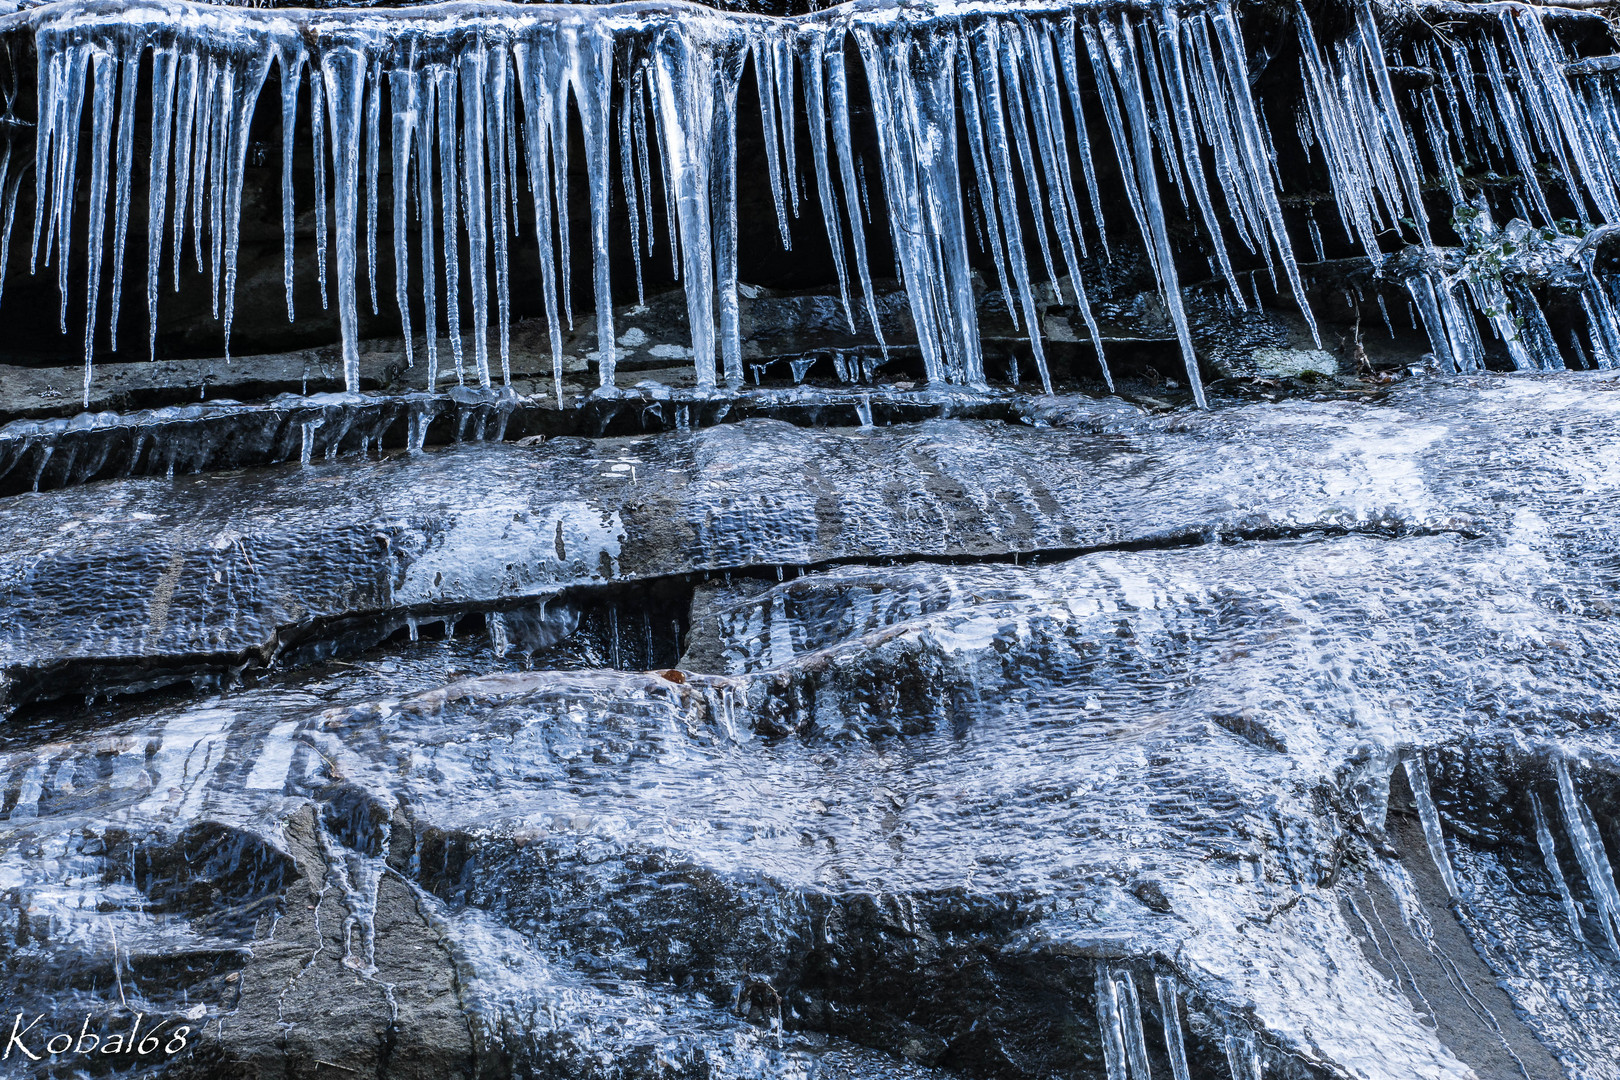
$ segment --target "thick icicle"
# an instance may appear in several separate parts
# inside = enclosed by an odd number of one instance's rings
[[[673,176],[671,217],[678,222],[684,286],[699,390],[711,390],[716,387],[715,348],[713,229],[710,222],[710,188],[712,177],[711,137],[713,132],[717,76],[713,55],[682,35],[666,29],[659,33],[653,45],[655,94],[658,102],[658,126],[666,176]],[[601,342],[603,349],[611,348],[611,342]]]
[[[1567,832],[1597,908],[1599,919],[1611,948],[1620,950],[1617,933],[1620,929],[1620,893],[1602,840],[1583,802],[1576,791],[1566,760],[1560,757],[1553,760],[1561,808]]]
[[[322,59],[321,66],[330,121],[333,162],[336,285],[342,339],[345,385],[351,392],[359,389],[359,376],[356,278],[360,151],[365,109],[368,60],[361,48],[351,46],[330,49]]]
[[[583,127],[591,212],[594,299],[597,317],[599,384],[610,388],[615,382],[616,356],[609,260],[610,205],[610,147],[611,117],[612,37],[600,24],[592,22],[573,36],[569,44],[575,64],[571,69],[572,86]],[[731,211],[735,213],[735,198],[731,198]],[[735,101],[735,84],[731,90]]]
[[[1252,1032],[1242,1029],[1230,1029],[1224,1036],[1224,1045],[1231,1077],[1235,1080],[1263,1080],[1263,1069],[1256,1041]]]
[[[1460,897],[1460,890],[1446,849],[1438,811],[1431,794],[1424,762],[1421,757],[1410,757],[1403,763],[1429,850],[1449,896],[1454,900]]]
[[[1129,199],[1148,247],[1148,253],[1174,326],[1196,402],[1204,408],[1205,399],[1190,327],[1182,300],[1158,188],[1140,78],[1132,54],[1123,44],[1120,27],[1105,18],[1084,25],[1099,91],[1113,136]]]
[[[526,160],[536,221],[535,235],[541,272],[542,296],[552,356],[554,388],[559,408],[563,400],[562,371],[562,329],[558,305],[554,237],[552,221],[551,151],[554,108],[551,102],[554,91],[548,80],[547,50],[537,43],[519,42],[514,49],[520,93],[525,110]],[[565,202],[560,209],[566,214]]]
[[[1107,1080],[1130,1080],[1128,1073],[1126,1040],[1122,1018],[1117,985],[1106,962],[1098,961],[1095,970],[1096,1010],[1104,1056]]]
[[[1163,1022],[1167,1056],[1172,1069],[1172,1080],[1191,1080],[1180,1014],[1179,987],[1175,976],[1160,973],[1156,979],[1156,986]]]
[[[984,383],[976,311],[967,252],[966,212],[961,200],[956,134],[957,112],[955,68],[959,42],[952,36],[887,27],[882,29],[857,27],[854,34],[866,67],[882,159],[882,170],[891,234],[930,382]]]
[[[1558,860],[1555,842],[1545,817],[1540,800],[1532,790],[1530,794],[1538,845],[1543,857],[1543,861],[1563,903],[1573,936],[1578,940],[1585,941],[1581,925],[1581,909],[1571,892]]]

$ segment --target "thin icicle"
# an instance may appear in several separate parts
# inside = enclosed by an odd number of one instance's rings
[[[460,212],[458,194],[458,174],[462,167],[458,149],[457,75],[453,68],[432,69],[430,74],[435,86],[436,128],[442,221],[442,244],[445,275],[445,311],[448,336],[458,385],[464,383],[463,345],[460,318],[460,260],[458,234]]]
[[[293,171],[294,135],[296,125],[298,93],[306,60],[306,52],[300,47],[295,50],[283,48],[278,55],[280,78],[282,129],[281,202],[283,229],[284,279],[288,320],[294,322],[294,250],[295,216]]]
[[[1133,1080],[1151,1080],[1151,1075],[1139,997],[1134,976],[1127,969],[1116,969],[1112,975],[1116,984],[1121,1017],[1125,1034],[1130,1069]]]
[[[432,76],[425,71],[411,74],[412,85],[411,101],[415,106],[418,191],[418,215],[421,249],[421,270],[423,285],[424,330],[427,359],[426,388],[431,393],[438,388],[437,307],[437,255],[434,237],[435,209],[433,181],[436,140],[436,98]]]
[[[92,150],[88,231],[88,291],[85,333],[85,364],[83,388],[84,406],[89,407],[92,379],[93,341],[101,276],[114,107],[113,102],[119,66],[116,56],[98,52],[92,58]],[[68,260],[64,249],[61,266],[65,270]],[[70,206],[63,211],[64,217],[71,216],[72,210]]]
[[[327,214],[327,161],[325,143],[326,108],[320,73],[311,65],[309,73],[310,112],[313,144],[315,205],[315,228],[317,255],[317,269],[322,309],[328,309],[327,251],[328,247]]]
[[[377,241],[379,186],[379,160],[381,93],[381,61],[373,61],[366,78],[367,88],[365,149],[366,155],[366,224],[367,272],[372,313],[376,316],[379,312],[377,288]]]
[[[862,204],[854,166],[854,155],[849,113],[848,83],[843,53],[843,34],[837,33],[825,37],[812,35],[805,59],[806,63],[824,64],[829,110],[833,134],[833,145],[838,151],[841,186],[850,227],[851,245],[855,255],[857,274],[872,330],[881,350],[887,356],[887,347],[878,314],[859,208]]]
[[[237,74],[234,94],[230,102],[229,129],[225,159],[228,171],[225,179],[224,236],[224,305],[223,326],[226,358],[230,357],[230,346],[238,268],[242,192],[252,116],[270,68],[272,57],[267,49],[249,58]]]
[[[117,352],[117,331],[121,304],[123,273],[128,227],[131,179],[134,151],[136,90],[140,64],[140,51],[132,51],[120,56],[121,80],[118,115],[114,205],[114,239],[111,271],[109,309],[109,347]]]
[[[778,133],[780,129],[776,115],[778,86],[775,69],[776,57],[774,42],[767,39],[753,43],[752,52],[764,140],[768,178],[783,248],[791,249],[791,237],[779,150]]]
[[[1572,933],[1576,940],[1585,941],[1581,925],[1582,916],[1580,906],[1573,896],[1558,860],[1555,842],[1544,815],[1541,803],[1535,792],[1531,790],[1530,795],[1538,845],[1543,857],[1544,863],[1562,901]]]
[[[488,220],[486,118],[485,94],[488,63],[488,48],[479,43],[463,52],[459,64],[462,113],[460,176],[464,195],[464,221],[468,237],[468,279],[472,301],[474,364],[479,386],[488,388],[491,384],[488,349]]]

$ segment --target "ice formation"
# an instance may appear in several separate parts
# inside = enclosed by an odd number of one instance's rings
[[[67,329],[74,195],[88,172],[86,380],[104,304],[109,345],[121,303],[136,128],[150,127],[147,292],[152,349],[166,244],[175,276],[187,253],[211,275],[214,307],[230,342],[247,129],[274,68],[286,132],[307,115],[316,147],[317,274],[337,295],[347,388],[357,390],[361,262],[375,307],[380,204],[391,197],[395,296],[411,361],[418,328],[429,390],[439,385],[441,310],[455,378],[487,385],[508,374],[509,264],[521,217],[532,222],[560,397],[562,329],[570,324],[569,132],[576,124],[584,145],[601,385],[615,384],[609,245],[610,202],[623,195],[637,267],[663,244],[686,293],[696,379],[702,389],[743,383],[738,307],[738,112],[757,106],[767,137],[766,170],[784,244],[813,187],[852,330],[858,304],[881,338],[863,222],[864,168],[852,148],[851,114],[870,111],[895,257],[931,383],[985,383],[970,264],[976,222],[1014,321],[1024,327],[1048,388],[1033,283],[1050,279],[1082,315],[1109,378],[1080,270],[1118,228],[1099,196],[1099,161],[1115,163],[1199,401],[1204,400],[1171,237],[1171,188],[1198,226],[1236,305],[1247,306],[1227,245],[1231,232],[1297,298],[1305,295],[1280,200],[1282,178],[1233,3],[944,2],[924,8],[865,0],[794,18],[725,13],[688,4],[533,5],[479,2],[384,10],[262,9],[137,0],[116,4],[47,3],[0,19],[6,32],[33,35],[40,94],[32,266],[55,259]],[[1484,352],[1474,311],[1485,316],[1520,368],[1562,367],[1565,360],[1530,292],[1436,247],[1423,193],[1436,174],[1457,208],[1484,219],[1464,231],[1490,245],[1498,234],[1457,181],[1462,161],[1494,162],[1525,176],[1523,216],[1556,237],[1561,226],[1533,165],[1550,153],[1581,223],[1620,223],[1620,191],[1607,161],[1620,145],[1611,73],[1576,66],[1535,9],[1501,4],[1496,21],[1401,47],[1436,78],[1424,89],[1395,91],[1373,7],[1358,1],[1349,34],[1321,40],[1302,5],[1294,13],[1304,87],[1297,135],[1326,169],[1344,230],[1381,267],[1392,230],[1425,254],[1398,266],[1439,355],[1460,371],[1479,368]],[[1581,298],[1596,366],[1620,364],[1613,295],[1593,271],[1590,249],[1570,250],[1590,279]],[[290,139],[281,149],[289,317],[293,315],[293,157]],[[797,131],[809,129],[809,176],[801,179]],[[143,77],[150,81],[150,115],[136,115]],[[654,200],[667,212],[668,236],[655,234]],[[391,162],[391,192],[379,191],[382,154]],[[759,100],[738,100],[750,66]],[[419,222],[419,251],[408,251],[409,219]],[[469,298],[473,325],[461,327],[461,297]],[[86,123],[90,161],[79,161]],[[418,299],[426,325],[410,325]],[[5,192],[7,231],[15,189]]]
[[[109,327],[120,303],[135,125],[151,125],[148,298],[153,330],[166,220],[177,273],[189,235],[197,264],[211,272],[216,311],[230,336],[247,126],[272,67],[278,70],[285,131],[306,111],[316,139],[318,271],[326,288],[327,183],[331,186],[333,268],[349,389],[358,388],[357,323],[362,222],[373,303],[381,153],[391,154],[397,304],[410,342],[411,260],[421,276],[428,386],[437,385],[438,306],[442,303],[456,377],[465,377],[457,303],[465,282],[473,306],[471,377],[489,386],[490,283],[504,374],[511,232],[518,222],[519,158],[527,175],[554,357],[569,322],[568,133],[571,102],[585,140],[602,385],[614,383],[612,310],[606,246],[615,160],[640,262],[663,241],[685,286],[699,386],[740,385],[743,377],[737,308],[736,125],[743,68],[753,64],[768,145],[768,173],[784,241],[807,196],[799,181],[794,125],[808,123],[815,196],[838,268],[846,313],[858,302],[877,326],[850,130],[852,107],[869,105],[877,125],[894,248],[931,382],[984,383],[969,263],[969,214],[958,175],[971,165],[971,192],[1015,320],[1023,319],[1046,384],[1032,282],[1062,272],[1101,352],[1079,267],[1093,244],[1106,251],[1105,218],[1080,99],[1082,83],[1101,87],[1108,134],[1195,384],[1198,376],[1160,192],[1162,161],[1192,194],[1226,264],[1204,148],[1244,241],[1279,261],[1298,292],[1298,276],[1271,176],[1269,144],[1255,112],[1237,19],[1227,1],[1207,7],[947,4],[923,14],[887,3],[858,3],[794,20],[720,13],[687,5],[536,6],[455,4],[387,11],[260,10],[144,1],[109,6],[47,5],[7,18],[34,34],[41,85],[34,257],[57,261],[66,327],[73,198],[81,170],[90,172],[89,285],[85,314],[87,364],[97,330],[102,282],[110,279]],[[293,178],[291,144],[282,146],[283,215],[291,312]],[[653,234],[651,147],[656,145],[670,236]],[[870,98],[856,103],[845,56],[859,56]],[[151,116],[135,116],[136,85],[150,70]],[[80,133],[88,104],[92,161],[78,162]],[[406,217],[420,220],[420,252],[406,250]],[[104,266],[109,188],[113,239],[110,268]],[[1037,207],[1032,239],[1019,221],[1026,208]],[[957,116],[965,117],[966,146],[958,145]],[[456,250],[463,227],[471,250]]]

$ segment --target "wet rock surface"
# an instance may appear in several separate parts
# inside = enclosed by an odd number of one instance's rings
[[[126,1073],[179,1076],[1100,1077],[1140,1056],[1155,1076],[1484,1077],[1615,1076],[1617,819],[1614,420],[1620,401],[1600,377],[1572,375],[1413,379],[1365,401],[1299,399],[1157,414],[1114,400],[1008,397],[1008,417],[817,430],[768,419],[657,434],[474,445],[227,474],[111,481],[4,500],[7,718],[0,851],[0,964],[9,1012],[47,1017],[3,1065],[18,1076]],[[90,1018],[90,1031],[187,1027],[184,1049],[148,1057],[43,1056],[44,1039]]]

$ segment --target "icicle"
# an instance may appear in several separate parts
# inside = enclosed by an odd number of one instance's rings
[[[777,35],[772,40],[776,81],[777,113],[782,144],[782,165],[789,193],[789,209],[794,216],[798,216],[800,203],[800,185],[796,159],[795,120],[797,114],[794,97],[793,64],[793,50],[786,36]],[[773,138],[773,133],[767,129],[766,139]]]
[[[1558,860],[1554,839],[1547,824],[1540,801],[1535,792],[1531,790],[1530,795],[1537,840],[1545,865],[1563,903],[1573,936],[1580,941],[1585,941],[1581,925],[1581,909],[1571,892]]]
[[[152,80],[152,129],[148,192],[148,218],[147,299],[149,330],[149,356],[155,360],[160,266],[169,177],[177,56],[172,46],[161,45],[153,49]]]
[[[317,267],[322,309],[328,309],[327,272],[327,168],[325,144],[325,126],[326,108],[323,101],[321,76],[312,65],[309,70],[310,109],[313,145],[315,200],[315,222],[317,257]]]
[[[1235,1080],[1263,1080],[1263,1071],[1259,1052],[1253,1034],[1247,1030],[1233,1029],[1226,1032],[1223,1041],[1231,1077]]]
[[[1598,917],[1611,948],[1620,951],[1617,932],[1620,928],[1620,894],[1602,839],[1591,820],[1585,805],[1576,791],[1565,759],[1559,756],[1554,762],[1561,809],[1569,837],[1598,911]]]
[[[510,385],[510,274],[508,240],[508,205],[511,170],[516,167],[510,162],[507,137],[513,133],[509,107],[511,82],[508,57],[504,48],[491,51],[485,95],[487,134],[489,149],[490,203],[492,218],[492,237],[494,252],[499,351],[503,386]]]
[[[59,288],[61,301],[60,322],[63,333],[67,328],[67,285],[80,127],[84,104],[86,71],[91,59],[91,50],[83,46],[72,49],[67,58],[67,85],[60,118],[61,132],[53,135],[53,181],[50,226],[51,231],[46,238],[47,251],[53,238],[57,241]]]
[[[237,276],[242,194],[251,119],[272,62],[270,51],[266,50],[249,57],[236,75],[228,119],[229,127],[223,164],[227,170],[223,183],[225,195],[223,248],[224,252],[224,308],[223,325],[226,359],[230,357],[230,343]]]
[[[811,56],[802,65],[806,113],[811,141],[813,166],[819,203],[837,277],[842,308],[851,334],[856,329],[850,302],[848,272],[843,245],[841,225],[829,170],[827,135],[829,122],[826,107],[824,66],[818,56]]]
[[[1121,31],[1113,22],[1084,23],[1099,91],[1114,139],[1129,199],[1144,237],[1148,240],[1148,253],[1180,344],[1190,384],[1199,407],[1206,406],[1200,373],[1168,238],[1168,229],[1160,201],[1140,79],[1130,52],[1121,45]]]
[[[833,34],[825,37],[812,37],[805,63],[824,64],[829,111],[832,125],[834,147],[838,150],[841,186],[850,226],[851,244],[855,255],[857,274],[871,327],[881,350],[887,356],[887,346],[877,314],[876,300],[872,285],[864,233],[858,208],[862,205],[854,164],[854,155],[849,115],[848,84],[843,53],[843,34]]]
[[[520,92],[525,110],[526,160],[536,221],[537,252],[541,268],[542,296],[552,353],[554,386],[559,409],[563,402],[561,325],[558,311],[554,240],[551,217],[552,201],[550,149],[553,141],[551,126],[554,110],[551,101],[553,90],[547,81],[546,52],[520,41],[514,49]],[[566,214],[566,205],[563,201],[561,213]]]
[[[226,180],[230,168],[233,137],[232,122],[234,115],[233,101],[236,90],[234,68],[222,61],[218,64],[210,112],[211,124],[209,180],[209,238],[212,314],[219,319],[221,312],[221,301],[225,204],[227,199]]]
[[[1222,0],[1211,17],[1222,45],[1222,55],[1227,67],[1229,95],[1238,113],[1235,144],[1240,147],[1247,161],[1246,173],[1260,197],[1263,213],[1270,226],[1272,244],[1282,262],[1295,299],[1316,344],[1321,345],[1321,339],[1301,281],[1275,188],[1261,179],[1265,175],[1267,163],[1275,156],[1269,150],[1269,139],[1260,128],[1258,115],[1248,90],[1250,79],[1236,16],[1231,9],[1230,0]],[[1421,202],[1417,211],[1421,216]]]
[[[1095,970],[1096,1009],[1108,1080],[1130,1080],[1127,1071],[1127,1052],[1124,1031],[1120,1015],[1117,987],[1107,964],[1098,960]]]
[[[294,320],[294,239],[295,219],[293,170],[294,136],[296,124],[298,92],[306,59],[306,52],[300,47],[295,51],[284,48],[278,53],[282,114],[282,155],[281,200],[283,231],[284,277],[288,318],[290,322]]]
[[[456,72],[452,69],[430,69],[429,76],[434,82],[441,202],[443,262],[445,271],[445,311],[448,336],[458,384],[464,384],[463,353],[460,319],[460,282],[458,172],[463,166],[457,148],[457,115]]]
[[[970,153],[980,174],[980,190],[994,195],[994,199],[986,198],[986,216],[993,221],[995,253],[999,273],[1011,273],[1011,284],[1024,313],[1024,320],[1045,385],[1050,385],[1039,337],[1039,322],[1025,256],[1006,131],[1005,108],[998,69],[996,43],[988,33],[976,34],[971,44],[976,75],[964,71],[962,82]],[[1012,303],[1008,303],[1009,313],[1015,313]]]
[[[367,270],[372,313],[379,314],[377,287],[377,243],[379,180],[379,157],[381,94],[381,61],[373,61],[366,78],[367,88],[365,148],[366,152],[366,178]]]
[[[779,150],[778,135],[780,128],[776,117],[778,85],[775,68],[776,60],[775,43],[767,38],[752,43],[752,53],[764,140],[769,185],[771,190],[782,243],[785,250],[792,248]]]
[[[439,294],[459,378],[464,378],[460,288],[466,273],[478,381],[492,384],[488,320],[498,321],[503,381],[510,381],[510,230],[517,231],[517,154],[526,156],[559,400],[562,324],[573,325],[568,184],[571,114],[585,155],[599,380],[615,381],[608,193],[615,135],[637,270],[656,239],[649,120],[657,140],[672,263],[685,288],[699,385],[742,382],[736,222],[738,81],[753,62],[768,181],[784,246],[801,197],[796,137],[802,93],[817,193],[847,319],[854,331],[850,258],[868,320],[885,351],[864,235],[873,218],[866,182],[875,180],[929,380],[978,386],[984,382],[968,243],[970,228],[988,253],[1013,320],[1025,333],[1049,387],[1033,272],[1044,273],[1087,324],[1110,379],[1079,268],[1090,253],[1078,181],[1083,180],[1102,253],[1109,251],[1086,113],[1101,107],[1126,192],[1200,403],[1204,400],[1160,187],[1174,184],[1213,246],[1209,261],[1239,305],[1246,304],[1226,242],[1230,232],[1265,261],[1275,292],[1290,290],[1311,322],[1279,198],[1278,154],[1253,93],[1235,5],[996,10],[898,21],[860,7],[784,20],[718,15],[726,32],[697,34],[684,22],[636,28],[559,8],[495,20],[473,13],[452,34],[411,13],[324,13],[320,32],[296,9],[231,16],[261,26],[225,50],[206,28],[137,1],[86,27],[44,8],[28,9],[40,69],[32,265],[55,258],[65,331],[77,188],[87,184],[87,363],[105,287],[109,342],[117,347],[141,57],[153,50],[148,266],[149,353],[155,351],[160,244],[172,244],[177,289],[187,230],[230,340],[248,126],[270,63],[281,68],[284,291],[292,318],[295,209],[291,163],[305,68],[315,157],[316,271],[327,304],[327,138],[331,127],[339,320],[343,327],[346,385],[357,386],[358,188],[364,171],[366,281],[375,313],[383,77],[392,103],[396,300],[410,336],[409,200],[420,216],[429,385],[437,388]],[[1374,8],[1358,3],[1348,33],[1320,43],[1302,5],[1295,17],[1305,95],[1297,126],[1306,151],[1326,169],[1346,232],[1378,264],[1380,235],[1398,227],[1429,246],[1420,163],[1434,167],[1457,200],[1459,163],[1517,170],[1530,213],[1551,219],[1536,167],[1550,160],[1583,217],[1620,219],[1620,120],[1609,84],[1578,68],[1535,11],[1504,9],[1488,34],[1403,47],[1440,74],[1436,87],[1395,95]],[[1527,289],[1447,272],[1438,256],[1406,282],[1437,352],[1459,370],[1478,370],[1486,356],[1475,315],[1488,319],[1518,367],[1560,369],[1565,350]],[[1620,361],[1613,299],[1597,285],[1582,292],[1593,363],[1607,369]],[[880,156],[867,162],[855,152],[851,115],[868,106]],[[1080,64],[1089,63],[1098,97],[1081,99]],[[107,203],[112,203],[110,284],[105,251]],[[844,70],[852,42],[865,78]],[[82,124],[95,160],[79,163]],[[1325,253],[1314,220],[1309,231],[1319,260]],[[615,76],[622,113],[612,115]]]
[[[714,175],[710,186],[712,237],[719,318],[719,340],[724,378],[728,388],[735,391],[741,388],[743,379],[740,331],[737,214],[736,207],[737,177],[736,130],[738,83],[742,62],[741,54],[729,55],[716,72],[713,141],[709,149]]]
[[[715,74],[711,55],[681,34],[663,30],[653,44],[654,89],[658,105],[658,129],[666,176],[674,186],[669,196],[672,221],[678,221],[684,287],[699,390],[712,390],[715,386],[714,268],[711,247],[710,203],[711,163],[708,141],[714,122]]]
[[[1071,107],[1071,116],[1076,127],[1076,144],[1100,245],[1105,257],[1109,255],[1104,216],[1084,112],[1079,80],[1079,70],[1076,47],[1077,34],[1074,16],[1068,16],[1063,21],[1058,38],[1059,54],[1063,70],[1064,84]]]
[[[128,226],[131,178],[134,150],[136,89],[140,65],[140,50],[127,51],[118,61],[122,74],[119,103],[115,182],[114,238],[109,307],[109,346],[117,352],[117,332],[121,302],[123,274]]]
[[[416,81],[410,71],[389,72],[391,124],[393,238],[396,293],[396,304],[400,315],[407,366],[414,366],[409,295],[409,263],[407,225],[411,152],[417,123]]]
[[[196,132],[196,117],[202,61],[195,52],[188,52],[182,57],[178,78],[176,126],[174,204],[172,234],[172,267],[174,291],[179,293],[193,161],[193,143]]]
[[[412,91],[409,99],[416,109],[415,143],[417,148],[418,202],[423,288],[424,328],[427,363],[426,390],[436,393],[438,384],[437,309],[437,257],[434,239],[434,200],[433,187],[436,121],[436,103],[432,75],[426,71],[411,74]]]
[[[635,180],[635,108],[640,102],[640,85],[627,64],[627,70],[619,78],[619,180],[624,186],[624,209],[630,220],[630,248],[635,264],[635,304],[646,304],[646,288],[642,278],[642,260],[647,254],[642,242],[642,205]],[[517,217],[517,210],[513,210],[512,217]]]
[[[195,128],[192,139],[191,192],[190,198],[193,251],[197,272],[202,274],[207,269],[202,247],[208,208],[206,198],[210,191],[208,171],[216,133],[215,114],[215,99],[219,74],[219,61],[217,57],[209,56],[202,61],[198,84],[198,102],[195,114]],[[217,289],[213,291],[214,312],[217,316]]]
[[[1431,795],[1425,765],[1421,757],[1410,757],[1403,763],[1429,850],[1449,896],[1453,899],[1460,898],[1460,890],[1445,845],[1438,812]]]
[[[959,43],[955,36],[914,32],[905,28],[856,27],[854,35],[865,63],[881,153],[883,182],[892,239],[930,382],[984,383],[976,312],[967,253],[956,138],[957,111],[954,70]]]
[[[330,122],[334,189],[335,263],[345,385],[347,392],[358,392],[360,385],[358,350],[358,317],[356,293],[360,147],[364,122],[368,61],[361,49],[352,47],[332,47],[322,58],[321,67]]]
[[[1174,116],[1182,166],[1211,240],[1220,272],[1227,282],[1231,293],[1241,301],[1242,295],[1226,249],[1226,244],[1209,193],[1204,174],[1201,149],[1193,128],[1194,110],[1189,92],[1181,45],[1182,30],[1179,13],[1173,3],[1167,1],[1161,9],[1159,30],[1160,60],[1168,86],[1169,110]]]
[[[1149,1064],[1139,997],[1134,977],[1128,970],[1119,969],[1114,971],[1113,976],[1117,989],[1131,1070],[1133,1080],[1151,1080]]]
[[[1174,975],[1160,974],[1156,978],[1156,986],[1163,1022],[1167,1056],[1171,1066],[1173,1080],[1191,1080],[1180,1016],[1179,987]]]
[[[485,87],[488,65],[488,50],[482,43],[474,43],[464,50],[459,61],[462,104],[461,156],[460,171],[464,197],[464,219],[468,237],[468,276],[472,301],[474,360],[479,386],[488,388],[491,384],[488,351],[488,255],[486,125]]]
[[[89,407],[92,376],[93,341],[101,274],[105,217],[113,117],[113,99],[119,65],[116,57],[98,51],[92,59],[92,149],[88,235],[88,293],[85,335],[84,406]],[[64,275],[63,298],[66,303],[65,274],[68,263],[66,244],[60,256]],[[64,218],[71,218],[72,208],[70,204],[62,212]],[[63,236],[68,235],[64,224]]]

